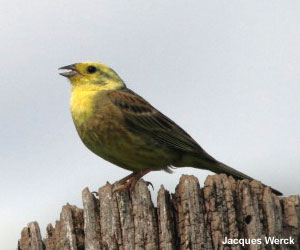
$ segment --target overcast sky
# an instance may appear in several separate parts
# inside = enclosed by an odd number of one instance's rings
[[[35,220],[39,222],[43,235],[48,222],[54,223],[59,217],[62,205],[68,202],[81,207],[81,191],[86,186],[95,191],[107,181],[113,182],[130,173],[103,160],[86,149],[77,135],[69,111],[70,84],[56,72],[58,67],[85,60],[98,60],[110,66],[123,78],[127,85],[185,129],[211,155],[231,166],[272,186],[287,195],[300,193],[299,175],[300,159],[300,69],[300,2],[272,0],[232,1],[177,1],[100,0],[81,1],[33,0],[29,2],[13,0],[1,3],[0,18],[0,67],[1,71],[0,112],[0,177],[0,250],[15,249],[22,228],[29,222]],[[153,183],[156,192],[162,183],[172,192],[181,174],[194,174],[199,178],[201,186],[209,172],[184,167],[171,175],[164,172],[149,173],[144,179]]]

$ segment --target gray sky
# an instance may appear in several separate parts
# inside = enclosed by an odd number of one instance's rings
[[[0,250],[15,249],[22,228],[30,221],[37,220],[44,235],[46,224],[59,218],[61,206],[68,202],[81,207],[81,191],[85,186],[95,191],[107,181],[113,182],[130,173],[103,160],[89,152],[82,144],[74,128],[69,111],[69,97],[70,87],[68,81],[57,73],[58,67],[85,60],[98,60],[114,68],[130,88],[137,92],[190,133],[199,144],[214,157],[287,194],[299,194],[300,140],[300,83],[300,1],[264,1],[260,0],[244,1],[176,1],[100,0],[81,1],[33,0],[29,2],[13,0],[1,4],[0,17],[1,90],[0,95],[0,156],[1,160],[0,175]],[[171,175],[164,172],[149,173],[145,178],[155,186],[155,192],[162,183],[172,192],[182,173],[197,175],[202,185],[205,178],[210,172],[183,167]]]

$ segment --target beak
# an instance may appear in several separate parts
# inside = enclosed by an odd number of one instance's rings
[[[78,72],[75,66],[75,64],[71,64],[73,65],[63,66],[65,67],[60,67],[59,70],[70,70],[65,72],[59,73],[59,74],[63,76],[68,78],[73,76],[77,74],[78,74]]]

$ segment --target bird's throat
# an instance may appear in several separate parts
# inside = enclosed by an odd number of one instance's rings
[[[76,125],[80,125],[89,119],[93,112],[93,101],[94,97],[97,92],[92,90],[85,90],[80,87],[77,86],[72,88],[70,102],[70,108],[73,120]]]

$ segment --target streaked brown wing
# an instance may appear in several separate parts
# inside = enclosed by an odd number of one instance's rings
[[[142,136],[146,135],[154,139],[158,142],[176,150],[185,151],[195,153],[205,153],[203,149],[182,129],[175,123],[152,106],[144,99],[128,89],[123,89],[110,92],[108,95],[113,103],[121,109],[128,127],[134,132]]]

